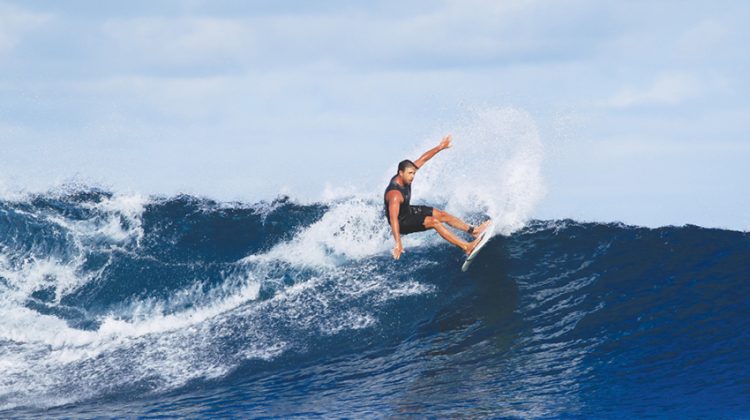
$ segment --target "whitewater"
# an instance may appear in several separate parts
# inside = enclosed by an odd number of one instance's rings
[[[534,220],[531,215],[544,196],[544,148],[532,116],[514,108],[481,109],[452,127],[455,147],[430,161],[417,175],[412,202],[437,206],[474,224],[492,216],[499,229],[467,273],[460,272],[462,253],[431,232],[405,236],[402,260],[391,259],[392,238],[382,213],[382,191],[331,193],[321,201],[307,202],[288,196],[254,202],[225,202],[192,195],[144,195],[82,185],[63,187],[37,193],[5,194],[0,208],[0,417],[197,416],[260,417],[619,417],[746,417],[750,412],[750,333],[746,325],[750,315],[750,233],[693,226],[644,227],[570,220]],[[414,147],[412,159],[431,146],[432,138]],[[397,163],[382,174],[384,188]],[[468,165],[481,173],[469,179]]]

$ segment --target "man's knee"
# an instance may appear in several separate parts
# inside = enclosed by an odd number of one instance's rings
[[[442,223],[441,222],[433,213],[433,214],[433,216],[429,216],[425,217],[423,224],[426,228],[434,228]]]

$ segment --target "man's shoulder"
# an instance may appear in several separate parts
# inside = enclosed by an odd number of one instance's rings
[[[387,191],[385,197],[390,200],[390,199],[397,198],[403,200],[403,195],[399,190],[395,189],[390,189],[392,190]]]

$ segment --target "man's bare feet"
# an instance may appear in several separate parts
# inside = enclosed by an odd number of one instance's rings
[[[473,241],[469,243],[467,248],[465,249],[464,250],[467,256],[471,254],[471,253],[481,240],[481,237],[478,237],[473,240]]]
[[[488,220],[484,222],[478,226],[474,228],[472,235],[476,238],[480,237],[480,236],[487,228],[491,221],[489,218]]]

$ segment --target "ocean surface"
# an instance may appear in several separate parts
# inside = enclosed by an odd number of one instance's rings
[[[303,204],[290,197],[252,203],[228,203],[192,196],[146,197],[90,188],[80,188],[0,200],[0,417],[37,418],[119,416],[339,417],[588,418],[750,418],[750,233],[688,226],[648,228],[612,223],[583,223],[572,220],[531,220],[493,237],[466,274],[461,272],[462,254],[431,231],[405,237],[406,252],[398,262],[389,255],[392,244],[379,201],[350,197]]]

